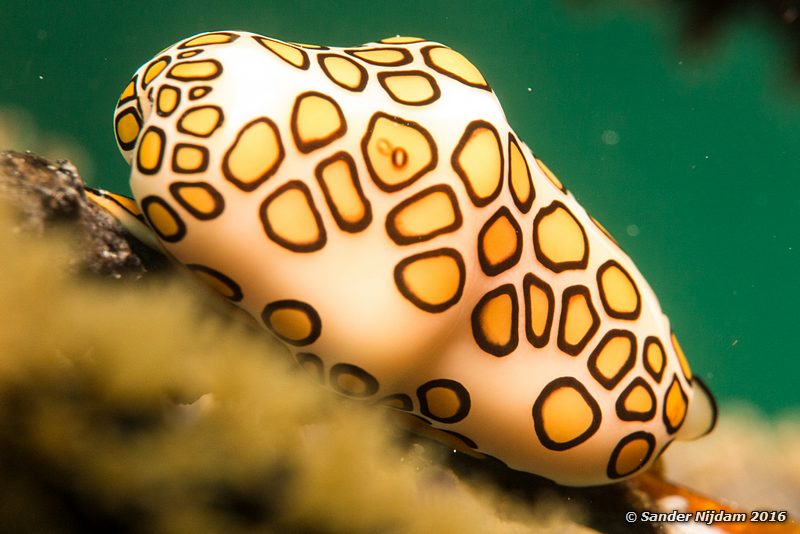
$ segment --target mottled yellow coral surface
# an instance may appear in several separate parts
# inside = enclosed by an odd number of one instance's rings
[[[310,383],[265,336],[215,314],[210,295],[187,281],[149,281],[131,285],[81,278],[69,273],[68,233],[56,233],[43,240],[13,232],[14,222],[5,210],[0,211],[0,531],[69,532],[101,529],[110,532],[500,532],[585,531],[566,518],[578,510],[550,501],[531,505],[460,480],[413,447],[401,447],[393,441],[382,412],[340,399]]]

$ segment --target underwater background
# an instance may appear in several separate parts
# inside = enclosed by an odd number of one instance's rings
[[[617,238],[655,290],[695,371],[704,378],[723,405],[740,399],[773,416],[799,407],[800,350],[797,343],[800,291],[800,79],[793,78],[786,44],[769,32],[762,20],[729,23],[713,41],[689,48],[681,39],[681,13],[665,2],[581,1],[552,0],[487,2],[214,2],[208,1],[68,2],[0,0],[0,148],[28,149],[75,160],[84,178],[93,185],[127,194],[127,166],[117,151],[112,130],[112,116],[117,97],[134,71],[164,47],[197,32],[226,29],[248,30],[284,40],[339,46],[354,45],[397,34],[419,36],[444,43],[463,53],[481,70],[497,94],[513,129],[557,174],[587,210]]]

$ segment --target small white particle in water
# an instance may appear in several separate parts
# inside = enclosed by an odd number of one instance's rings
[[[532,92],[532,88],[530,87],[528,87],[527,90],[528,92]]]
[[[732,347],[737,345],[739,341],[738,339],[734,339],[732,343],[731,344]]]
[[[634,237],[638,236],[640,234],[640,230],[638,226],[634,224],[632,224],[627,226],[626,231],[626,232],[629,236]]]
[[[614,130],[605,130],[601,135],[601,139],[604,144],[612,146],[619,144],[619,134]]]
[[[38,78],[39,80],[43,80],[44,78],[44,76],[43,75],[39,75]]]
[[[709,155],[705,155],[704,158],[704,159],[708,160],[709,159]]]

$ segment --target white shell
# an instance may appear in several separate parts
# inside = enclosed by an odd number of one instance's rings
[[[211,32],[180,41],[140,68],[118,104],[115,125],[121,149],[132,165],[131,186],[138,203],[167,250],[284,340],[302,364],[330,388],[347,395],[385,403],[418,416],[473,449],[498,458],[511,468],[531,472],[568,485],[602,484],[622,479],[648,467],[678,433],[699,390],[703,412],[691,416],[695,436],[713,427],[714,404],[704,387],[698,389],[654,294],[629,258],[510,129],[498,100],[477,70],[462,55],[431,41],[397,38],[348,49],[294,45],[244,32]]]

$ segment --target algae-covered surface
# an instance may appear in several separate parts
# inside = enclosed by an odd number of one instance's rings
[[[21,230],[19,212],[0,202],[0,250],[9,252],[0,256],[0,466],[0,529],[11,532],[79,532],[99,529],[116,532],[514,532],[588,532],[587,524],[606,532],[626,532],[623,514],[626,509],[653,509],[653,503],[626,498],[623,486],[571,491],[510,473],[494,472],[480,462],[408,437],[389,422],[385,412],[324,392],[296,367],[285,352],[260,331],[231,318],[219,299],[191,281],[163,273],[138,279],[97,278],[76,267],[75,227],[52,225],[43,238]],[[725,411],[716,432],[699,442],[675,444],[665,458],[665,473],[674,481],[749,510],[786,510],[800,515],[800,457],[795,446],[800,435],[800,419],[787,417],[772,422],[742,406]]]
[[[800,406],[795,384],[800,365],[794,337],[800,289],[800,227],[795,219],[800,205],[800,160],[795,153],[800,141],[800,85],[791,75],[794,48],[755,9],[717,26],[712,39],[688,46],[682,38],[687,26],[686,11],[667,1],[654,2],[549,0],[481,2],[284,2],[140,1],[135,4],[90,0],[33,4],[19,0],[5,0],[0,19],[0,125],[7,124],[23,142],[12,146],[0,134],[0,146],[73,160],[91,185],[127,192],[128,170],[114,143],[112,120],[115,101],[135,70],[163,48],[187,36],[207,30],[240,29],[291,41],[347,46],[398,34],[421,36],[448,44],[476,63],[495,90],[515,131],[552,168],[578,199],[618,239],[656,291],[694,368],[723,402],[747,400],[769,415]]]
[[[531,503],[475,483],[463,483],[420,449],[398,443],[382,413],[325,393],[297,370],[284,352],[262,335],[213,312],[215,300],[197,286],[174,279],[127,284],[70,275],[73,253],[68,232],[53,232],[43,241],[15,230],[17,222],[3,205],[0,216],[0,355],[0,529],[6,532],[476,532],[580,532],[581,509],[553,498]]]

